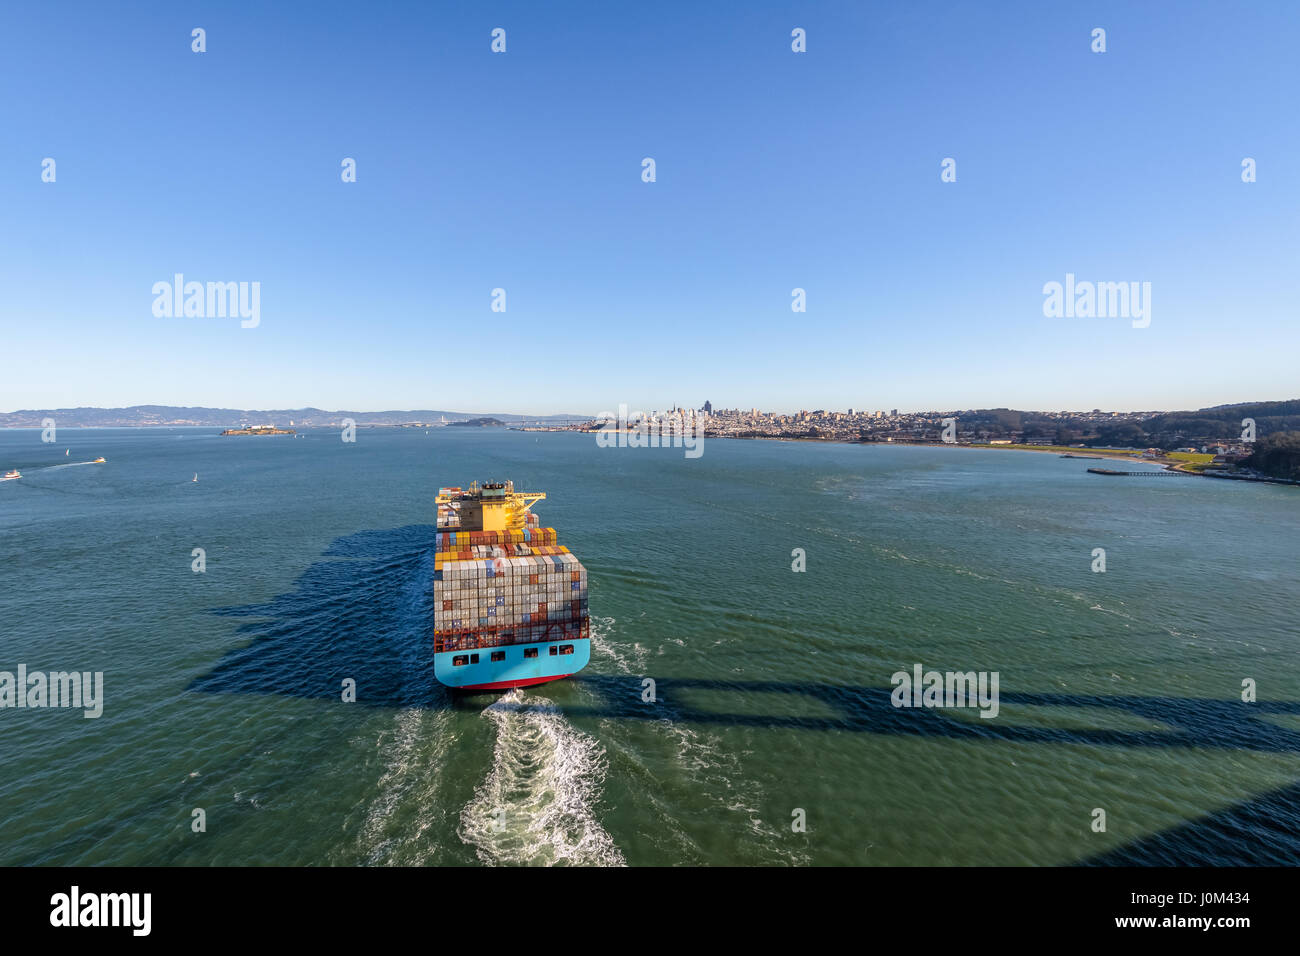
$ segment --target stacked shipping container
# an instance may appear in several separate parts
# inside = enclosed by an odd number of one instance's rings
[[[528,527],[518,530],[490,531],[459,531],[452,507],[439,513],[434,576],[435,653],[508,645],[589,638],[587,573],[568,547],[558,546],[555,529],[537,527],[537,516],[528,514]]]

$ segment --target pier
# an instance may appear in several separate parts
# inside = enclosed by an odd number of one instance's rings
[[[1095,468],[1090,467],[1086,470],[1090,473],[1112,476],[1151,477],[1176,476],[1197,477],[1196,473],[1170,470],[1132,471],[1125,471]]]

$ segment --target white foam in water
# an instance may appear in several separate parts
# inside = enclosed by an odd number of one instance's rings
[[[385,753],[386,768],[377,783],[378,794],[368,810],[359,840],[368,864],[386,864],[407,865],[424,863],[430,848],[423,834],[439,815],[440,770],[453,739],[448,712],[428,712],[415,707],[396,714],[391,741],[380,738],[378,745]],[[413,826],[405,821],[409,818],[419,822]]]
[[[700,792],[707,794],[727,813],[744,817],[753,833],[769,838],[775,843],[780,834],[766,829],[755,803],[761,792],[757,781],[745,779],[738,755],[726,747],[721,736],[709,733],[701,734],[682,723],[671,703],[661,703],[662,717],[654,723],[676,748],[677,762],[683,771],[698,783]],[[615,618],[592,618],[591,638],[593,654],[610,659],[623,674],[644,672],[647,653],[643,646],[635,642],[630,646],[613,640]],[[788,861],[798,864],[807,860],[806,854],[795,852]],[[612,733],[620,733],[616,725],[610,724],[608,728]],[[685,646],[684,640],[672,639],[678,646]]]
[[[624,644],[617,644],[608,639],[613,631],[616,620],[611,617],[597,618],[593,616],[590,620],[590,638],[593,655],[598,658],[609,658],[622,674],[644,671],[645,649],[634,643],[630,649]]]
[[[474,846],[480,859],[487,864],[532,864],[625,865],[624,856],[596,818],[593,809],[606,773],[605,751],[597,741],[572,727],[552,701],[515,690],[488,706],[483,713],[496,724],[497,737],[491,770],[461,814],[459,834],[466,843]]]
[[[382,732],[375,745],[383,754],[385,769],[376,784],[377,794],[367,813],[360,834],[360,847],[368,863],[409,865],[425,863],[430,852],[434,849],[424,832],[441,817],[438,800],[442,768],[447,753],[454,742],[452,713],[444,710],[426,710],[422,705],[403,709],[395,715],[391,731]],[[428,554],[419,561],[414,573],[401,589],[401,691],[421,699],[437,686],[429,662],[421,646],[422,624],[427,618],[427,589],[424,583],[431,578],[433,561]]]

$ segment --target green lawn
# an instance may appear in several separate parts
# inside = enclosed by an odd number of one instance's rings
[[[1215,455],[1206,453],[1195,453],[1171,452],[1166,456],[1182,463],[1182,470],[1196,472],[1202,471],[1209,466]]]

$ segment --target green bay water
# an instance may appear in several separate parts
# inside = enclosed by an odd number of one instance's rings
[[[214,429],[63,429],[52,446],[35,430],[0,431],[0,469],[21,468],[23,479],[0,484],[0,669],[104,671],[106,701],[97,721],[70,710],[0,709],[0,864],[358,865],[599,864],[1197,864],[1300,861],[1300,493],[1295,488],[1188,478],[1110,478],[1086,474],[1088,462],[1017,451],[712,440],[694,461],[677,449],[600,449],[590,435],[453,428],[358,431],[354,445],[323,429],[294,438],[220,438]],[[439,486],[495,478],[548,493],[536,510],[590,570],[593,663],[574,679],[501,695],[452,696],[431,677],[432,500]],[[892,707],[891,674],[914,668],[999,672],[1000,713]],[[805,549],[807,572],[791,571],[794,548]],[[1241,701],[1245,679],[1257,682],[1258,702]],[[206,571],[192,572],[193,548],[206,550]],[[344,680],[356,680],[357,702],[342,702]],[[1097,547],[1106,549],[1106,573],[1091,571]],[[206,833],[191,830],[194,809],[205,811]],[[1092,830],[1095,808],[1106,811],[1106,832]]]

